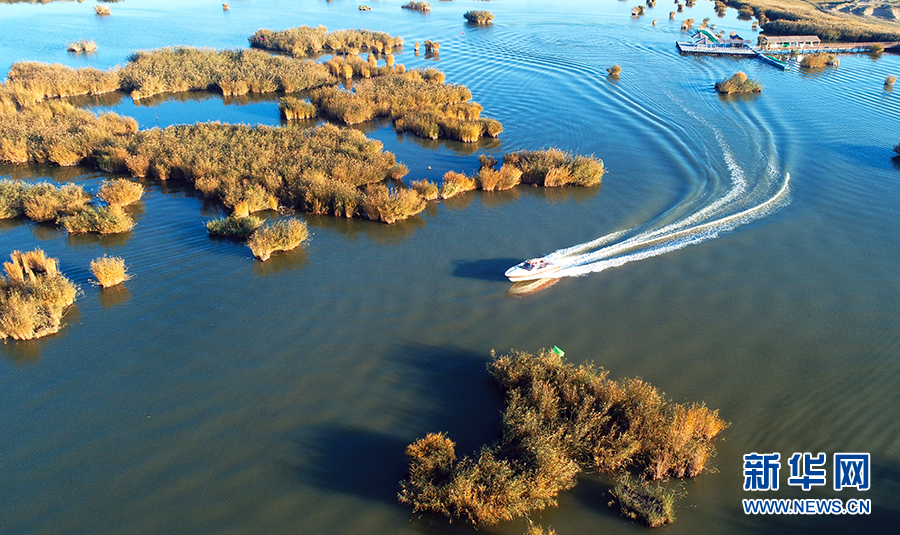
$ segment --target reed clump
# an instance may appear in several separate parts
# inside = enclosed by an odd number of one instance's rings
[[[741,93],[748,93],[761,92],[762,86],[756,81],[748,78],[745,72],[739,71],[729,78],[715,83],[715,90],[720,93],[724,94]]]
[[[384,184],[372,184],[366,187],[361,206],[367,218],[374,221],[379,221],[389,224],[412,217],[425,209],[426,201],[415,189],[400,189],[394,188],[392,192]]]
[[[219,90],[226,96],[236,96],[248,93],[295,92],[337,83],[337,79],[330,74],[325,66],[313,61],[296,59],[274,55],[256,49],[236,50],[217,50],[186,47],[173,47],[147,51],[140,51],[131,55],[121,74],[121,90],[129,91],[135,100],[167,92],[206,90]]]
[[[37,62],[16,62],[11,67],[7,77],[6,88],[20,106],[27,106],[48,98],[62,98],[81,95],[98,95],[118,90],[120,86],[120,72],[116,67],[106,72],[91,67],[75,69],[59,64],[45,64]]]
[[[521,182],[521,178],[523,174],[521,170],[511,165],[504,164],[498,171],[490,166],[482,166],[476,174],[475,179],[477,188],[484,191],[502,191],[510,189],[516,186]]]
[[[806,68],[823,68],[831,65],[835,65],[836,61],[836,57],[834,54],[824,53],[817,53],[815,54],[810,54],[804,55],[800,62],[800,66]]]
[[[430,11],[430,3],[423,1],[419,2],[411,1],[401,7],[405,9],[413,10],[425,13]]]
[[[384,32],[377,32],[359,29],[350,29],[328,32],[325,26],[312,27],[304,26],[298,27],[276,32],[268,29],[261,29],[254,33],[249,39],[251,47],[288,53],[294,56],[304,56],[325,53],[355,53],[368,50],[377,53],[383,53],[403,45],[403,39],[398,36],[391,36]]]
[[[433,511],[482,526],[518,518],[556,504],[557,494],[574,486],[576,474],[585,470],[619,475],[635,470],[648,478],[691,477],[701,474],[715,450],[713,440],[728,425],[703,405],[673,403],[653,387],[636,378],[619,382],[608,379],[608,372],[589,365],[574,366],[552,351],[542,351],[536,355],[516,350],[508,355],[493,355],[489,370],[506,397],[500,440],[484,447],[473,457],[456,457],[455,444],[443,433],[432,433],[408,446],[406,452],[410,463],[408,477],[402,481],[399,502],[413,506],[414,511]]]
[[[98,196],[111,206],[123,207],[134,203],[140,200],[144,193],[143,185],[126,179],[109,179],[102,182]]]
[[[378,117],[392,117],[397,132],[409,132],[421,137],[432,139],[444,138],[472,143],[485,136],[496,137],[502,130],[502,126],[498,121],[479,117],[482,109],[477,103],[468,102],[472,94],[465,86],[444,83],[444,75],[435,69],[418,69],[359,81],[352,92],[335,87],[322,88],[311,93],[310,99],[321,112],[348,124],[357,124]]]
[[[642,521],[653,529],[673,522],[675,518],[674,510],[678,495],[677,489],[667,489],[659,484],[652,484],[641,478],[626,473],[619,476],[614,487],[610,492],[618,503],[622,515],[632,519]]]
[[[412,181],[410,187],[415,191],[426,201],[430,201],[438,199],[440,195],[440,191],[437,185],[425,179]]]
[[[283,97],[279,103],[279,109],[282,117],[289,121],[294,120],[302,120],[315,118],[317,114],[316,107],[308,101],[292,97]]]
[[[115,205],[109,205],[100,207],[90,206],[59,218],[58,222],[71,234],[88,233],[94,233],[102,235],[123,233],[131,230],[135,224],[134,220],[120,207]]]
[[[207,222],[206,227],[210,235],[234,239],[242,240],[247,238],[255,232],[264,222],[262,218],[250,215],[238,215],[232,212],[229,216],[213,220]]]
[[[52,163],[62,166],[76,165],[92,158],[96,150],[136,132],[138,127],[134,119],[107,113],[96,115],[86,110],[78,109],[66,102],[51,101],[40,105],[33,105],[18,111],[0,114],[0,161],[10,163]]]
[[[475,179],[467,176],[465,174],[452,171],[448,171],[443,176],[442,183],[440,189],[440,199],[447,199],[467,191],[471,191],[477,189],[477,183]]]
[[[6,219],[24,216],[37,222],[54,222],[61,216],[81,210],[90,201],[90,197],[80,185],[68,184],[58,187],[48,183],[31,184],[23,182],[4,179],[0,181],[0,219]]]
[[[97,6],[94,6],[95,11],[98,16],[108,16],[112,13],[111,12],[110,8],[107,6],[95,5]]]
[[[79,53],[89,53],[93,52],[97,50],[97,44],[93,41],[89,41],[84,40],[80,41],[76,41],[68,44],[66,49],[70,52]]]
[[[487,11],[471,10],[464,13],[463,17],[471,24],[484,25],[491,24],[494,18],[494,16],[491,12]]]
[[[247,244],[255,257],[262,261],[268,260],[273,252],[293,250],[305,242],[309,237],[307,224],[294,219],[285,219],[261,227],[249,237]]]
[[[11,255],[11,261],[4,263],[6,277],[0,276],[0,338],[6,339],[25,340],[38,338],[58,332],[65,309],[75,301],[78,289],[69,279],[59,272],[57,259],[49,258],[41,249],[26,252],[14,251]]]
[[[620,75],[621,71],[621,66],[620,66],[616,64],[608,68],[607,71],[610,76],[616,77]]]
[[[131,278],[131,275],[127,273],[127,269],[124,259],[117,257],[111,257],[104,255],[103,257],[92,260],[90,264],[90,270],[96,279],[98,284],[105,288],[115,286],[122,283]]]
[[[892,89],[894,84],[896,81],[897,77],[893,75],[888,75],[885,79],[884,84],[883,84],[886,89]]]
[[[599,185],[605,172],[603,161],[593,156],[582,156],[574,155],[556,148],[542,150],[530,151],[521,151],[505,154],[504,159],[504,164],[518,169],[522,172],[521,181],[527,184],[535,184],[545,187],[553,187],[572,186],[589,187]]]

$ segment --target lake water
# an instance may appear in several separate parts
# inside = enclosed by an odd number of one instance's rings
[[[60,334],[38,341],[0,344],[0,533],[470,533],[473,529],[438,516],[416,515],[396,502],[407,444],[431,431],[447,431],[463,455],[497,438],[502,400],[485,370],[490,352],[560,346],[572,362],[594,361],[617,378],[641,376],[678,401],[704,401],[729,422],[711,472],[688,482],[670,533],[870,533],[896,530],[900,517],[900,171],[891,149],[900,136],[900,94],[882,88],[886,75],[900,75],[899,56],[842,55],[839,69],[780,71],[755,60],[678,56],[681,19],[709,17],[721,29],[755,39],[749,21],[718,17],[705,1],[668,21],[673,5],[661,3],[636,20],[628,2],[433,2],[429,15],[400,9],[402,2],[372,1],[369,13],[346,1],[235,0],[225,13],[218,2],[128,0],[110,5],[113,15],[97,18],[88,2],[0,5],[0,68],[24,59],[108,69],[136,50],[173,45],[243,48],[253,31],[306,25],[386,31],[407,41],[396,60],[410,68],[432,65],[471,89],[475,100],[506,127],[498,140],[474,145],[425,141],[394,133],[386,123],[361,126],[411,169],[406,181],[477,169],[477,154],[554,147],[604,158],[608,172],[601,187],[587,190],[520,187],[504,193],[473,192],[430,207],[421,216],[394,225],[302,215],[314,234],[307,247],[258,263],[243,245],[208,237],[203,223],[223,212],[180,183],[148,183],[132,233],[102,238],[77,236],[26,221],[0,221],[0,252],[39,247],[61,260],[61,269],[83,289]],[[501,273],[514,263],[615,235],[612,240],[652,238],[690,225],[696,230],[631,249],[628,263],[600,271],[596,262],[538,293],[516,298]],[[81,103],[136,117],[142,128],[210,120],[278,125],[277,98],[225,102],[213,94],[167,96],[150,107],[114,96]],[[606,482],[586,474],[558,506],[531,517],[560,534],[646,532],[609,506]],[[782,462],[780,491],[743,492],[742,455],[753,453],[827,452],[830,484],[806,492],[787,485],[788,465]],[[860,516],[745,516],[742,498],[871,498],[872,513]],[[871,490],[832,491],[831,457],[836,452],[871,453]],[[4,166],[0,176],[81,183],[93,192],[107,175],[85,168]],[[123,289],[101,290],[90,284],[89,261],[104,254],[124,257],[134,277]],[[739,69],[763,84],[762,95],[720,99],[711,86]],[[467,27],[462,13],[487,8],[497,17],[490,27]],[[78,39],[95,40],[100,49],[90,57],[67,54],[65,44]],[[428,39],[441,42],[439,58],[414,57],[411,43]],[[522,521],[479,530],[483,533],[523,534]],[[603,243],[579,248],[580,261],[601,260]],[[623,66],[618,81],[605,76],[612,64]]]

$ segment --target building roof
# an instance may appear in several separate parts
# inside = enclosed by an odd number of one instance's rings
[[[813,42],[817,43],[820,42],[820,38],[816,35],[787,36],[769,36],[765,35],[763,36],[769,44],[795,43],[796,42]]]

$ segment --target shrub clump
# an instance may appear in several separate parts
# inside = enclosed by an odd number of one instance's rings
[[[660,527],[673,522],[675,518],[674,509],[678,496],[677,489],[667,489],[659,484],[652,484],[641,478],[637,478],[626,473],[619,476],[614,487],[610,492],[615,500],[609,504],[611,505],[617,501],[622,515],[632,519],[642,521],[652,528]]]
[[[133,228],[135,222],[120,206],[112,205],[98,207],[90,206],[73,214],[64,216],[59,219],[59,223],[70,233],[74,234],[83,233],[96,233],[101,235],[121,233],[129,231]]]
[[[425,179],[421,180],[411,182],[411,188],[417,192],[425,201],[431,201],[439,198],[440,191],[437,185]]]
[[[92,260],[90,264],[90,270],[97,280],[98,284],[104,288],[118,285],[130,279],[131,275],[127,273],[127,269],[125,265],[124,259],[117,257],[109,257],[105,255],[103,257]]]
[[[476,189],[477,184],[475,179],[467,176],[465,174],[452,171],[448,171],[443,175],[442,184],[440,188],[440,199],[447,199],[464,192]]]
[[[280,100],[279,107],[282,117],[289,121],[294,120],[301,120],[310,119],[316,117],[317,113],[316,107],[308,101],[299,99],[294,97],[284,97]]]
[[[286,219],[261,227],[249,237],[247,244],[255,257],[262,261],[268,260],[273,252],[294,250],[309,238],[308,225],[295,219]]]
[[[23,182],[4,179],[0,181],[0,219],[6,219],[24,216],[37,222],[54,222],[63,215],[81,210],[91,197],[79,186],[72,184],[68,184],[58,187],[48,183],[31,184]]]
[[[148,51],[140,51],[131,55],[121,74],[121,89],[130,92],[133,99],[139,99],[167,92],[206,90],[219,90],[226,96],[235,96],[249,93],[296,92],[336,83],[336,79],[329,74],[326,67],[314,61],[296,59],[274,55],[256,49],[222,50],[201,49],[188,47],[174,47]]]
[[[724,94],[741,93],[748,93],[761,92],[762,86],[756,81],[748,78],[744,72],[740,71],[729,78],[715,83],[715,90],[720,93]]]
[[[93,52],[97,50],[97,44],[93,41],[89,41],[83,40],[81,41],[76,41],[68,44],[67,49],[69,52],[80,53],[82,52],[89,53]]]
[[[711,442],[728,425],[703,405],[673,403],[652,386],[638,379],[612,381],[606,372],[589,365],[573,366],[553,351],[543,351],[536,355],[518,351],[500,357],[492,353],[491,373],[506,397],[501,438],[472,457],[457,458],[452,441],[443,433],[432,433],[408,446],[406,452],[410,463],[408,477],[400,483],[399,502],[413,506],[414,511],[433,511],[477,524],[490,524],[518,518],[555,504],[558,493],[575,486],[575,476],[583,470],[614,474],[637,470],[649,478],[692,477],[701,473],[716,450]]]
[[[433,139],[443,138],[466,142],[473,142],[484,136],[496,137],[502,130],[502,126],[498,121],[479,117],[483,107],[470,101],[472,93],[464,86],[444,83],[444,74],[434,69],[422,69],[384,75],[377,78],[359,81],[352,92],[335,87],[322,88],[311,93],[310,99],[322,113],[351,125],[370,120],[376,117],[392,117],[397,132],[410,132],[418,136]]]
[[[556,148],[544,150],[511,152],[504,156],[504,164],[522,170],[521,181],[527,184],[535,184],[546,187],[577,186],[587,187],[599,185],[605,172],[603,161],[592,156],[576,156]]]
[[[262,225],[264,220],[260,217],[249,215],[237,215],[233,213],[229,216],[213,220],[207,222],[206,227],[210,235],[242,240],[247,238],[257,230]]]
[[[423,12],[430,12],[430,3],[423,1],[419,2],[411,1],[407,4],[400,6],[404,9],[408,9]]]
[[[11,255],[11,261],[4,263],[6,277],[0,276],[0,338],[10,338],[18,340],[34,339],[59,331],[62,316],[66,308],[74,302],[78,290],[76,286],[58,270],[58,263],[56,259],[50,258],[40,249],[23,253],[15,250]]]
[[[490,11],[484,11],[472,10],[472,11],[465,12],[463,16],[469,23],[482,25],[491,24],[495,16]]]
[[[119,179],[109,179],[102,182],[98,196],[105,201],[111,206],[123,207],[134,203],[140,200],[144,192],[143,186],[136,182],[121,178]]]
[[[277,32],[266,29],[261,29],[254,33],[249,39],[251,47],[283,52],[298,56],[312,55],[323,53],[354,53],[367,50],[377,53],[382,53],[403,45],[403,39],[398,36],[390,36],[388,33],[357,29],[351,29],[328,32],[326,26],[311,27],[302,26]]]
[[[815,54],[810,54],[804,55],[800,62],[800,66],[806,68],[823,68],[830,65],[835,65],[837,60],[836,56],[834,54],[824,53],[817,53]]]
[[[368,219],[375,221],[379,221],[389,224],[412,217],[425,209],[425,199],[414,189],[394,189],[390,191],[384,184],[374,184],[367,186],[361,202],[361,206]]]

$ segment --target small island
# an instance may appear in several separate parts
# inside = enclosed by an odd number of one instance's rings
[[[721,94],[733,94],[758,93],[762,91],[762,86],[756,81],[748,78],[745,72],[739,71],[729,78],[715,83],[715,90]]]

